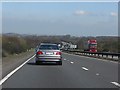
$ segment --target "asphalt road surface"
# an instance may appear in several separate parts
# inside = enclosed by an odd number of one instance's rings
[[[34,60],[36,59],[34,58],[32,59],[28,62],[19,70],[15,73],[8,79],[3,83],[2,87],[5,88],[117,88],[119,87],[118,80],[118,63],[105,60],[100,60],[95,58],[91,58],[82,56],[66,54],[64,52],[63,57],[63,64],[62,66],[58,65],[35,65]]]

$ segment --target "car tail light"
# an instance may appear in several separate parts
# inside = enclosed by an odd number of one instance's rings
[[[38,55],[40,55],[44,53],[42,51],[38,51],[37,54]]]
[[[61,55],[61,52],[56,52],[56,55]]]

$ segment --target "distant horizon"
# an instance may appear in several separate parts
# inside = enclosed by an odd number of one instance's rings
[[[101,36],[100,35],[96,36],[76,36],[68,34],[58,35],[46,35],[40,34],[42,35],[34,34],[24,34],[26,33],[23,34],[11,32],[7,33],[2,33],[2,35],[5,34],[12,34],[25,35],[29,35],[42,36],[63,36],[70,35],[72,37],[120,37],[116,35],[116,36],[111,35],[103,36],[105,35]],[[1,33],[0,32],[0,34],[1,34]]]

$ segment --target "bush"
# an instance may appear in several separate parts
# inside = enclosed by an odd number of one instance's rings
[[[18,53],[16,54],[23,52],[24,52],[28,49],[27,46],[26,42],[23,38],[17,37],[13,36],[15,37],[11,36],[3,36],[2,41],[3,41],[2,43],[2,47],[3,51],[2,54],[4,56],[6,56],[5,53],[6,52],[10,54],[11,54]]]

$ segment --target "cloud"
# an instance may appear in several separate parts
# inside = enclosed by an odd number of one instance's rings
[[[90,13],[87,12],[82,10],[78,10],[73,13],[76,15],[86,15]]]
[[[115,12],[111,12],[110,15],[113,16],[117,16],[117,13]]]
[[[98,16],[107,16],[107,13],[100,13],[90,12],[82,10],[76,10],[74,13],[74,15],[76,15],[80,16],[85,15]],[[110,12],[110,14],[109,15],[114,17],[118,16],[118,13],[116,12]]]

